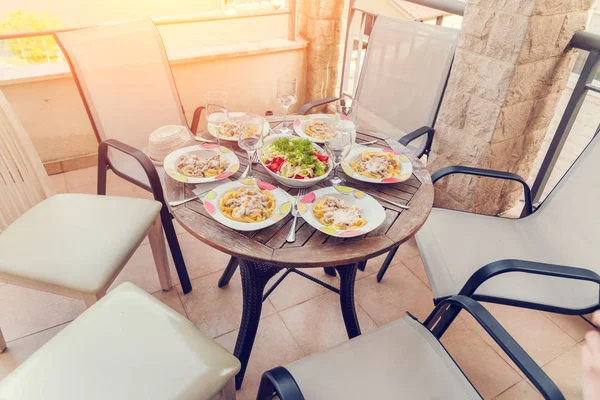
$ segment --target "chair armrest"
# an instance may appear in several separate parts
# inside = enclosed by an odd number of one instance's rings
[[[283,367],[280,366],[263,373],[260,384],[257,396],[257,400],[271,400],[273,397],[273,393],[276,393],[281,400],[304,400],[303,395],[295,380],[289,371]]]
[[[206,107],[200,106],[194,111],[191,127],[191,132],[195,135],[196,135],[200,119],[202,112],[205,108]]]
[[[98,194],[105,194],[106,170],[102,170],[101,166],[108,166],[119,176],[127,180],[135,183],[143,187],[147,187],[142,183],[137,181],[115,168],[110,162],[108,158],[108,151],[109,147],[133,157],[142,167],[147,175],[151,190],[155,199],[165,205],[161,181],[154,165],[147,155],[142,151],[115,139],[108,139],[100,142],[98,152]],[[100,193],[101,180],[104,180],[104,192]]]
[[[330,97],[322,99],[316,101],[307,103],[302,106],[297,112],[296,114],[299,115],[304,115],[313,108],[324,105],[330,103],[339,99],[339,97]]]
[[[424,126],[404,136],[397,141],[404,146],[408,146],[409,143],[422,136],[427,134],[426,144],[424,150],[417,156],[420,158],[425,154],[429,154],[433,140],[433,138],[435,131],[432,127]]]
[[[600,275],[588,269],[551,264],[529,261],[513,259],[505,259],[487,264],[476,271],[467,281],[459,293],[459,295],[468,296],[472,296],[481,284],[495,276],[506,273],[513,272],[518,272],[577,280],[590,281],[600,284]]]
[[[545,399],[564,400],[564,397],[558,388],[546,374],[511,336],[483,306],[473,299],[463,296],[458,295],[446,299],[439,303],[424,324],[427,328],[431,330],[442,315],[448,306],[455,306],[468,312],[485,330],[543,395]]]
[[[508,180],[519,182],[523,185],[525,201],[524,216],[530,215],[533,211],[532,203],[531,190],[529,186],[523,178],[516,174],[508,172],[461,166],[450,166],[441,169],[432,174],[432,181],[433,183],[446,176],[454,174],[465,174],[477,176]]]

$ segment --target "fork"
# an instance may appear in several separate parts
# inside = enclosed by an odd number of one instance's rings
[[[253,156],[251,158],[250,162],[254,164],[258,163],[259,161],[257,152],[254,152]],[[240,179],[242,179],[246,178],[250,168],[250,164],[249,164],[242,175],[241,174]]]
[[[298,214],[299,214],[298,209],[298,203],[300,199],[301,198],[306,194],[307,190],[305,189],[300,189],[297,194],[296,199],[296,200],[293,207],[294,213],[294,218],[288,236],[286,237],[286,241],[292,244],[295,240],[296,225]]]

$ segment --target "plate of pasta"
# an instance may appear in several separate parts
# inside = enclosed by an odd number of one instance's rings
[[[280,221],[290,213],[294,199],[283,190],[268,183],[251,179],[244,179],[223,184],[207,193],[202,200],[205,210],[217,221],[235,230],[252,231],[263,229]]]
[[[298,210],[305,221],[315,228],[329,235],[339,237],[351,237],[364,235],[375,229],[385,221],[385,211],[380,203],[364,192],[347,186],[336,186],[319,189],[304,195],[299,201]]]
[[[217,128],[209,123],[208,127],[208,131],[212,136],[216,138],[218,133],[221,140],[237,142],[240,133],[240,129],[239,120],[247,114],[243,112],[229,112],[228,114],[229,120]],[[266,118],[264,121],[263,129],[266,133],[270,130],[270,126]]]
[[[223,179],[230,177],[238,171],[240,166],[239,160],[235,154],[228,148],[211,143],[203,143],[205,144],[190,146],[177,150],[171,153],[165,158],[164,163],[165,172],[172,178],[181,182],[193,184],[217,181]]]
[[[355,179],[366,182],[373,183],[397,183],[407,180],[411,177],[413,168],[411,163],[407,156],[388,148],[374,148],[362,146],[354,146],[344,162],[340,163],[345,174]]]
[[[299,116],[294,122],[293,126],[295,131],[300,137],[305,138],[317,143],[324,143],[331,138],[335,137],[334,116],[333,114],[312,114],[310,115]]]

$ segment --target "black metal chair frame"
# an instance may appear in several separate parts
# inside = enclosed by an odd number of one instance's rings
[[[554,400],[565,399],[558,388],[545,373],[510,335],[483,306],[471,298],[462,295],[458,295],[441,300],[423,324],[433,335],[436,339],[440,340],[447,329],[444,318],[449,307],[467,311],[486,331],[541,393],[545,398]],[[257,400],[272,399],[275,392],[281,400],[305,400],[301,389],[290,372],[281,366],[265,372],[262,377],[258,393]]]
[[[161,219],[165,233],[184,295],[193,290],[182,253],[172,221],[173,217],[170,213],[164,199],[162,184],[155,167],[147,155],[140,150],[114,139],[102,140],[99,133],[81,85],[79,78],[75,72],[71,58],[56,34],[52,35],[60,48],[68,64],[99,145],[98,150],[98,170],[97,193],[101,195],[106,195],[106,178],[108,169],[112,169],[116,175],[152,193],[155,199],[162,204],[161,213]],[[150,186],[143,183],[116,169],[110,162],[108,158],[108,147],[122,152],[134,158],[143,168],[148,178]],[[205,108],[201,106],[195,109],[190,130],[196,134],[202,112]],[[184,115],[185,113],[176,85],[175,91]],[[164,44],[159,33],[158,36],[164,53]],[[173,74],[169,64],[169,73]]]

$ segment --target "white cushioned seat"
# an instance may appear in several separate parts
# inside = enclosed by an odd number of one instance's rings
[[[471,275],[480,268],[492,262],[505,259],[516,259],[584,268],[600,274],[597,250],[600,239],[600,189],[597,172],[600,168],[600,140],[595,138],[536,212],[525,218],[514,220],[441,209],[434,209],[423,227],[415,236],[436,298],[458,294]],[[476,294],[523,301],[575,310],[579,310],[597,306],[599,302],[598,283],[512,272],[496,276],[487,281],[477,290]]]
[[[130,283],[124,283],[109,293],[60,332],[0,383],[0,398],[6,400],[107,400],[130,400],[209,399],[216,395],[237,372],[240,368],[240,363],[235,357],[202,333],[189,321],[150,295]]]
[[[285,367],[293,376],[306,399],[314,400],[327,399],[462,399],[482,399],[442,346],[428,330],[410,317],[406,317],[374,331],[360,336],[329,349],[292,363]]]
[[[39,203],[27,211],[0,233],[0,275],[9,280],[11,276],[23,278],[40,283],[58,286],[84,293],[99,293],[122,267],[141,242],[160,211],[161,203],[151,200],[133,198],[79,194],[57,194]]]

